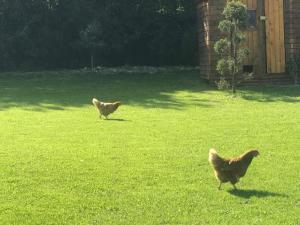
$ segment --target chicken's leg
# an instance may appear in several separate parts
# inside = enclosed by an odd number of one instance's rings
[[[222,182],[221,181],[218,187],[218,190],[222,190],[221,189]]]

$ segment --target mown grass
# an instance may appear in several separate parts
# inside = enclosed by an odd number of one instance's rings
[[[300,87],[262,87],[242,88],[234,99],[229,93],[216,91],[198,79],[197,72],[182,72],[177,73],[141,74],[115,74],[109,75],[74,72],[12,73],[0,74],[0,83],[0,224],[83,224],[100,225],[213,224],[271,224],[300,225],[300,181],[299,177],[300,163]],[[222,156],[237,155],[251,148],[258,148],[262,155],[254,160],[245,178],[237,185],[240,191],[233,191],[229,184],[224,185],[221,191],[216,190],[218,184],[208,163],[208,150],[214,146]],[[120,100],[125,104],[107,120],[100,120],[95,109],[91,105],[92,96],[107,101]]]

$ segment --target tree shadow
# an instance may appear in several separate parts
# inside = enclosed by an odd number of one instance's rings
[[[194,107],[209,108],[217,107],[220,101],[210,96],[214,94],[215,88],[210,86],[199,78],[199,71],[193,71],[165,72],[154,74],[124,74],[120,73],[112,74],[93,73],[78,71],[45,72],[23,73],[0,73],[0,111],[6,110],[12,108],[20,108],[26,110],[42,112],[52,110],[65,110],[92,105],[91,98],[96,97],[103,101],[121,101],[126,105],[136,106],[146,108],[151,108],[183,110],[190,106]],[[300,88],[293,87],[243,87],[238,91],[238,95],[243,99],[248,101],[267,102],[276,102],[280,101],[290,103],[296,103],[300,102]],[[202,95],[198,93],[206,93]]]
[[[214,107],[217,102],[203,97],[199,97],[198,93],[211,90],[213,89],[199,79],[198,71],[181,71],[177,73],[143,74],[103,74],[71,71],[68,72],[3,73],[0,74],[0,111],[15,107],[33,111],[64,110],[76,107],[84,107],[88,105],[92,105],[91,98],[96,97],[103,101],[121,101],[126,105],[140,106],[146,108],[154,108],[182,110],[191,105],[201,107]],[[174,96],[178,92],[190,93],[186,96]]]
[[[266,191],[260,190],[253,190],[255,189],[246,190],[238,189],[236,190],[232,189],[234,190],[229,190],[228,193],[237,197],[248,199],[250,199],[252,197],[262,198],[271,197],[282,197],[286,198],[289,197],[285,194],[278,193]]]
[[[300,101],[300,87],[298,86],[291,85],[289,86],[271,86],[249,87],[245,87],[241,90],[240,95],[240,97],[246,100],[253,101],[268,103],[277,102],[295,103],[299,103]]]

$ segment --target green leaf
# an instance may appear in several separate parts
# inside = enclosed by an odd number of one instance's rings
[[[219,54],[221,56],[228,54],[230,47],[230,43],[228,39],[226,38],[222,39],[221,39],[215,43],[214,48],[215,52]]]

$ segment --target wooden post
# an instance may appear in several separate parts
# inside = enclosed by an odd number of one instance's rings
[[[255,71],[256,77],[260,78],[265,76],[266,74],[266,56],[267,58],[266,51],[266,34],[265,21],[261,20],[261,16],[265,16],[264,1],[265,0],[257,0],[257,46],[257,61]]]

